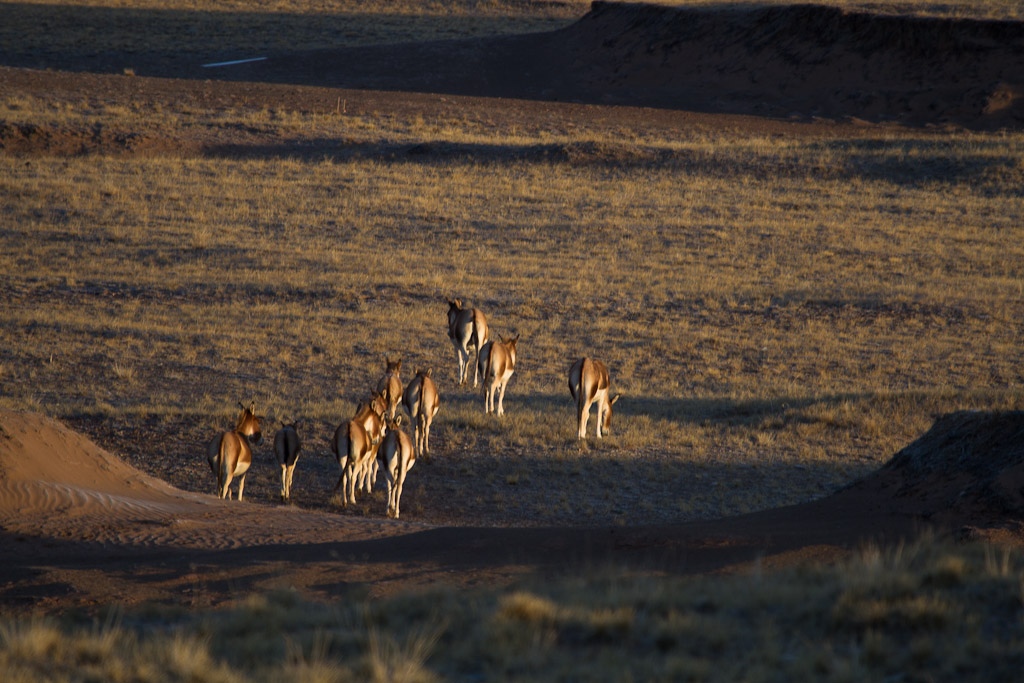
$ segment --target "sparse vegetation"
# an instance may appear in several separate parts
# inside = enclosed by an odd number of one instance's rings
[[[229,609],[199,613],[153,609],[128,612],[114,610],[97,621],[83,617],[7,619],[0,622],[0,667],[6,680],[267,681],[290,680],[345,681],[531,680],[554,681],[568,678],[701,681],[1012,680],[1024,664],[1021,579],[1024,567],[1018,552],[998,554],[981,546],[951,547],[927,540],[888,551],[870,547],[836,567],[807,566],[781,571],[712,577],[638,578],[616,570],[595,570],[583,578],[527,582],[508,588],[453,592],[442,588],[373,601],[357,594],[334,605],[310,604],[287,592],[252,597]]]

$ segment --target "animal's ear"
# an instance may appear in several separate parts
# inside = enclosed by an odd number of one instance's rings
[[[242,402],[238,402],[238,405],[240,409],[244,411],[245,409],[244,403],[243,405]]]
[[[425,371],[425,375],[428,377],[430,377],[432,372],[432,368],[433,367],[429,368]]]
[[[400,370],[402,363],[402,358],[399,358],[396,363],[396,370]]]
[[[617,402],[621,396],[620,394],[616,394],[610,401],[610,405],[613,405]]]

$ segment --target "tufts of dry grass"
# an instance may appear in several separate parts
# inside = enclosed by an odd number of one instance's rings
[[[449,590],[442,588],[380,600],[356,595],[331,606],[305,602],[289,592],[250,597],[234,607],[207,612],[117,611],[104,624],[43,618],[7,619],[0,624],[0,668],[8,680],[30,683],[75,675],[107,680],[169,681],[302,680],[329,681],[562,680],[566,678],[717,681],[946,679],[1012,680],[1022,661],[1021,586],[1024,569],[1019,552],[983,546],[950,546],[926,539],[890,550],[867,547],[834,567],[806,566],[775,572],[746,571],[719,577],[640,578],[625,570],[595,569],[583,575],[529,581],[504,589]]]

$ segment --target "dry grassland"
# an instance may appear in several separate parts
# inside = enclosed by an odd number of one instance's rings
[[[936,414],[965,408],[1022,408],[1020,359],[1024,250],[1017,238],[1024,173],[1021,134],[890,132],[857,139],[752,136],[733,132],[611,129],[578,125],[503,128],[458,116],[430,121],[287,111],[145,111],[93,102],[59,104],[8,97],[0,110],[7,121],[48,122],[71,129],[137,130],[218,138],[244,127],[253,135],[288,141],[247,158],[214,154],[2,158],[4,309],[0,323],[4,406],[45,411],[85,429],[134,464],[191,491],[213,488],[202,454],[209,435],[230,424],[236,402],[254,397],[273,420],[303,418],[306,455],[295,484],[300,505],[327,506],[336,466],[327,457],[328,437],[382,374],[385,356],[403,356],[406,370],[434,366],[444,402],[435,431],[438,458],[409,477],[409,517],[437,523],[529,524],[638,523],[711,517],[757,510],[819,497],[870,471],[927,428]],[[496,334],[522,333],[520,366],[508,392],[506,420],[485,419],[480,394],[454,385],[455,357],[444,331],[445,296],[460,296],[487,311]],[[565,378],[568,366],[581,353],[607,361],[621,399],[610,440],[577,444]],[[252,500],[270,501],[276,493],[268,451],[250,476]],[[373,500],[361,512],[375,515],[384,503]],[[463,508],[436,504],[456,496]]]

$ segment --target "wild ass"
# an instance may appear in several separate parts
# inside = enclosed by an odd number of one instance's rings
[[[571,395],[577,404],[578,439],[586,439],[586,428],[591,406],[596,400],[598,407],[596,425],[596,437],[602,438],[603,431],[609,431],[613,405],[619,398],[619,394],[609,400],[610,379],[608,370],[603,362],[585,357],[576,361],[569,370],[568,382]]]
[[[474,308],[464,308],[461,299],[447,300],[449,306],[448,315],[448,335],[456,351],[459,365],[459,385],[465,384],[468,380],[468,376],[470,349],[476,350],[478,360],[480,351],[489,339],[488,327],[486,317],[480,309]],[[473,387],[478,386],[479,374],[475,364]]]
[[[420,457],[429,456],[429,434],[432,421],[439,408],[439,395],[435,384],[431,377],[432,368],[425,370],[417,369],[416,375],[406,388],[403,394],[403,405],[413,421],[415,442],[415,456]]]
[[[407,473],[414,466],[416,459],[415,450],[409,436],[400,428],[402,415],[398,414],[393,420],[389,420],[387,426],[388,431],[378,452],[378,460],[383,468],[387,485],[388,496],[387,517],[398,519],[400,515],[400,501]]]
[[[400,378],[400,374],[402,359],[392,362],[389,358],[385,357],[386,365],[386,370],[385,374],[379,381],[377,387],[377,391],[383,395],[388,407],[387,413],[389,418],[393,420],[398,410],[398,406],[402,399],[402,383]]]
[[[520,337],[518,333],[514,338],[506,339],[499,336],[499,342],[492,341],[485,344],[478,357],[479,372],[483,377],[485,393],[485,412],[489,414],[495,412],[494,401],[494,394],[499,391],[496,415],[504,415],[503,398],[507,384],[515,369],[517,353],[517,343]]]
[[[234,430],[224,432],[213,439],[208,446],[208,462],[217,480],[217,494],[222,499],[230,499],[229,487],[233,478],[238,477],[237,498],[241,502],[243,495],[245,476],[252,462],[252,446],[262,444],[261,424],[263,417],[255,415],[255,405],[252,401],[247,409],[239,402],[242,411],[239,416]]]
[[[353,418],[339,426],[335,433],[332,443],[332,450],[342,470],[340,477],[333,491],[337,492],[343,486],[343,505],[356,502],[355,494],[358,478],[364,490],[371,491],[373,480],[370,474],[376,475],[376,454],[386,428],[383,418],[386,406],[381,395],[377,392],[368,402],[360,406]]]
[[[295,466],[297,462],[301,448],[301,443],[297,433],[298,421],[291,424],[283,423],[275,435],[274,444],[274,451],[281,469],[281,502],[289,502]]]

